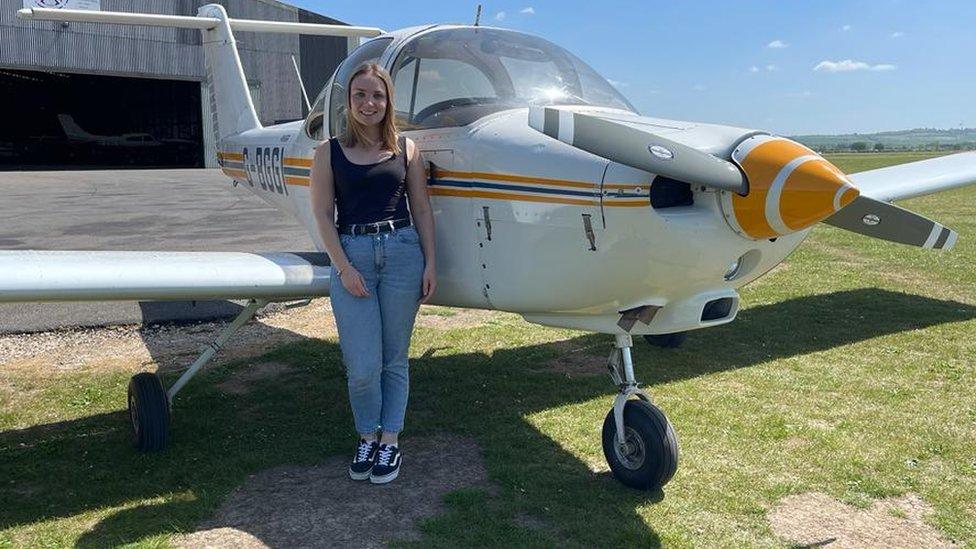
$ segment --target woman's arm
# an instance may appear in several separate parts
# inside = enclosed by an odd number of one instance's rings
[[[354,296],[363,297],[369,295],[362,276],[350,263],[341,245],[335,223],[335,191],[331,163],[330,148],[327,141],[316,148],[311,171],[310,200],[319,233],[332,263],[340,273],[340,280],[345,288]]]
[[[436,255],[434,221],[427,186],[427,176],[425,166],[418,147],[409,139],[405,139],[406,149],[405,154],[408,154],[407,191],[411,213],[418,232],[425,259],[425,267],[422,286],[423,295],[420,303],[426,303],[434,292],[436,288]]]

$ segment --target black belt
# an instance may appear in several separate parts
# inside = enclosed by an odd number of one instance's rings
[[[355,236],[362,235],[378,234],[392,231],[410,226],[412,222],[408,219],[399,219],[373,223],[345,225],[338,227],[338,233]]]

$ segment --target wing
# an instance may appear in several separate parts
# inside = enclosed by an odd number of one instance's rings
[[[256,299],[283,300],[329,295],[329,263],[325,253],[235,253],[213,252],[115,252],[93,251],[0,251],[0,302],[148,300],[223,299]]]
[[[966,152],[905,164],[877,169],[849,175],[849,178],[860,191],[863,196],[886,202],[930,194],[976,183],[976,152]]]

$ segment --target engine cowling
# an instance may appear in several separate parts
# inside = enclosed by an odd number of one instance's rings
[[[758,134],[745,140],[733,150],[732,159],[747,177],[749,189],[747,194],[723,193],[722,209],[727,222],[739,234],[755,240],[773,238],[802,230],[829,217],[859,196],[859,192],[841,170],[807,147],[785,138]]]

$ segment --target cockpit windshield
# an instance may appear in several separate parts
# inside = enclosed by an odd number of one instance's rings
[[[508,30],[469,27],[438,30],[424,34],[406,44],[393,67],[395,94],[394,103],[400,128],[406,130],[466,125],[492,112],[528,106],[579,104],[635,111],[632,105],[601,76],[571,53],[540,38]]]

